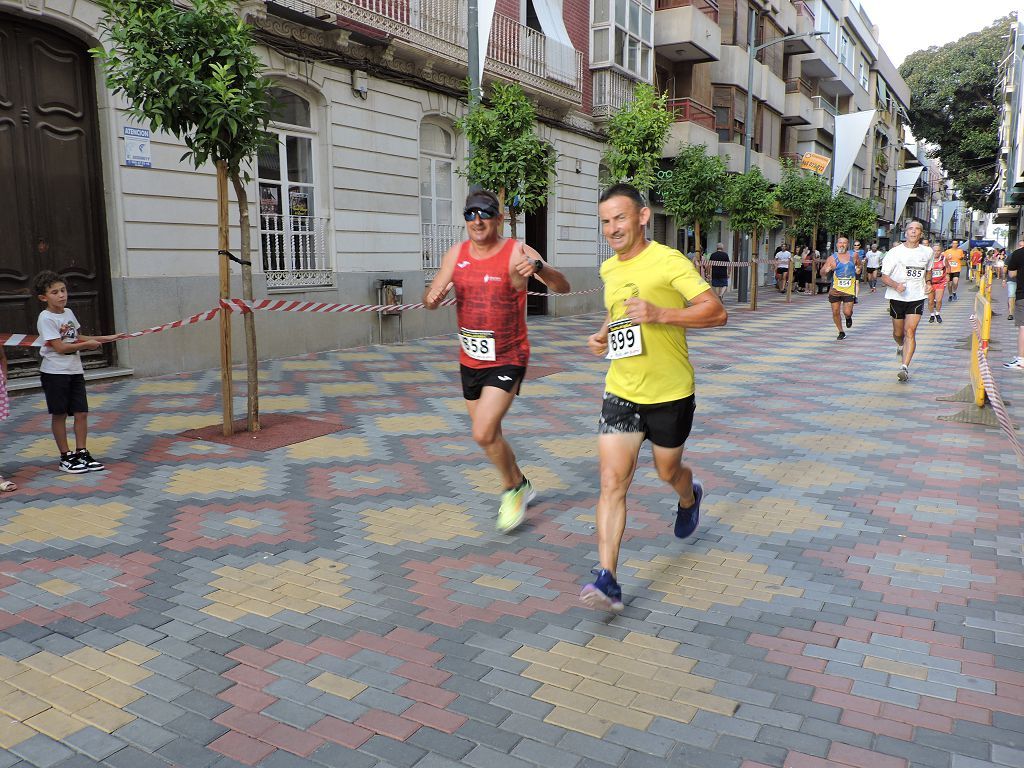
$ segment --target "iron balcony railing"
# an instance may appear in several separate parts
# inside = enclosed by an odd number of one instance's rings
[[[655,6],[655,10],[665,10],[682,7],[687,7],[691,6],[696,8],[715,22],[719,23],[719,3],[715,0],[656,0]]]
[[[786,93],[800,92],[812,99],[816,96],[815,88],[810,82],[800,77],[786,79]]]
[[[457,0],[274,0],[277,4],[322,22],[335,16],[354,21],[382,36],[401,39],[429,53],[462,63],[467,61],[467,29],[466,4]],[[508,17],[495,12],[485,63],[485,70],[579,103],[581,97],[584,67],[582,53]]]
[[[327,217],[295,216],[280,214],[260,214],[260,240],[263,268],[267,281],[268,290],[334,286],[333,253],[329,246]]]
[[[592,114],[595,119],[607,119],[615,113],[628,101],[632,98],[635,81],[611,69],[593,71],[593,109]]]
[[[693,122],[710,131],[715,131],[715,114],[712,109],[690,98],[667,99],[666,105],[668,110],[673,114],[675,122]]]

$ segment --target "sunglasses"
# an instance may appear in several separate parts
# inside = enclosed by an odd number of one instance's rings
[[[497,213],[489,209],[477,208],[466,208],[463,213],[465,221],[470,222],[474,220],[478,216],[483,221],[489,220],[495,217]]]

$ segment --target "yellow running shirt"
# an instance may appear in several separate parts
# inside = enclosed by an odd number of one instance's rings
[[[610,322],[626,318],[625,301],[632,297],[637,297],[657,306],[667,308],[685,308],[688,301],[710,289],[690,260],[676,250],[652,241],[640,254],[623,262],[615,255],[603,262],[599,271],[604,284],[604,300]],[[605,387],[609,393],[638,404],[662,403],[682,399],[694,394],[693,368],[689,361],[685,330],[680,327],[662,324],[643,324],[641,328],[643,353],[634,356],[611,360]]]

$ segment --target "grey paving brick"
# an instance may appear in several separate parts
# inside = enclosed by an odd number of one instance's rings
[[[497,726],[509,717],[508,710],[478,701],[466,696],[461,696],[448,705],[448,710],[458,712],[478,721]]]
[[[479,745],[463,758],[464,764],[477,768],[532,768],[531,764],[526,761],[483,745]]]
[[[695,726],[691,723],[683,723],[660,717],[654,720],[648,729],[650,733],[665,737],[679,743],[706,748],[710,748],[718,738],[718,734],[703,728]]]
[[[18,744],[8,747],[9,751],[21,758],[31,765],[40,768],[49,768],[67,759],[72,755],[71,751],[58,742],[42,734],[38,734]]]
[[[553,705],[509,691],[504,691],[492,699],[491,703],[496,706],[517,713],[541,720],[553,709]]]
[[[202,745],[207,745],[228,731],[228,729],[206,717],[191,712],[187,713],[165,725],[163,734],[159,733],[162,729],[151,728],[150,738],[157,739],[171,731],[171,735],[177,734],[185,737]]]
[[[301,729],[307,728],[322,718],[322,713],[311,708],[294,702],[281,699],[265,708],[261,713]]]
[[[987,760],[979,759],[963,755],[953,754],[951,758],[951,768],[999,768],[999,764],[991,762]],[[1024,763],[1019,762],[1013,765],[1024,765]]]
[[[512,751],[512,756],[520,758],[539,766],[547,767],[557,765],[572,768],[579,762],[579,758],[574,757],[571,753],[567,753],[563,750],[554,749],[547,745],[528,738],[523,738]]]
[[[174,700],[174,703],[188,710],[212,719],[231,707],[228,703],[203,692],[192,690]]]
[[[759,732],[757,738],[758,742],[783,748],[787,750],[823,758],[828,754],[832,742],[827,739],[793,730],[786,729],[771,725],[765,725]]]
[[[606,740],[619,745],[651,755],[664,758],[670,754],[675,745],[671,740],[655,734],[640,731],[614,724],[605,735]]]
[[[759,723],[739,718],[730,717],[700,709],[691,720],[692,725],[720,734],[731,734],[743,738],[754,739],[760,727]]]
[[[919,744],[897,740],[887,736],[878,736],[875,741],[874,748],[880,752],[902,758],[915,765],[925,766],[929,768],[949,768],[951,761],[951,756],[949,752],[924,746]]]
[[[162,725],[181,716],[186,710],[176,705],[164,701],[153,696],[147,695],[125,706],[125,710],[157,725]]]
[[[328,743],[317,749],[308,759],[312,764],[327,766],[327,768],[338,768],[342,766],[346,768],[374,768],[381,765],[380,761],[375,757],[335,744]]]
[[[474,719],[471,719],[458,729],[458,734],[467,739],[500,751],[506,753],[510,752],[522,737],[522,735],[513,733]]]
[[[423,750],[408,743],[404,743],[381,735],[375,735],[360,747],[360,751],[371,754],[399,768],[410,768],[423,758],[427,753]]]
[[[604,740],[580,733],[570,731],[566,733],[556,746],[561,749],[568,751],[583,757],[601,761],[611,765],[618,765],[627,753],[626,749],[612,744]],[[549,768],[553,768],[558,762],[550,764]]]
[[[1015,766],[1024,765],[1024,750],[1014,749],[997,744],[993,744],[991,748],[991,757],[992,761],[1001,766]]]
[[[851,688],[851,694],[879,701],[888,702],[917,709],[919,702],[919,695],[909,692],[871,683],[856,681]]]
[[[373,688],[367,688],[352,700],[363,706],[374,709],[380,709],[393,714],[400,714],[409,708],[414,702],[410,699]]]
[[[439,754],[452,760],[459,761],[474,748],[476,744],[455,734],[449,734],[427,727],[421,727],[406,741],[431,753]]]
[[[802,724],[801,732],[806,733],[832,741],[836,741],[866,749],[870,748],[873,742],[874,735],[870,733],[834,722],[807,717]]]
[[[206,768],[221,755],[204,750],[200,753],[194,754],[189,750],[187,742],[173,742],[167,746],[184,744],[185,748],[178,751],[179,755],[192,757],[195,762],[177,762],[159,755],[150,754],[131,746],[126,747],[113,754],[104,761],[104,765],[108,765],[114,768],[169,768],[173,765],[179,765],[200,768]]]
[[[125,742],[92,726],[87,727],[69,735],[63,739],[64,743],[92,759],[98,761],[103,760],[124,747]]]

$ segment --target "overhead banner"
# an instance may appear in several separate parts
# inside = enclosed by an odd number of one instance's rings
[[[844,188],[856,157],[862,146],[865,138],[875,116],[875,110],[865,111],[835,116],[835,129],[834,174],[832,188],[834,194],[839,190]]]
[[[894,221],[898,221],[902,215],[912,190],[923,171],[923,166],[916,167],[897,170],[895,211],[894,214]]]
[[[940,225],[940,233],[949,233],[952,237],[953,233],[949,226],[954,214],[960,206],[960,201],[946,201],[942,203],[942,211]]]
[[[811,152],[806,152],[802,157],[800,165],[801,169],[810,170],[819,175],[823,176],[831,160],[829,157]]]
[[[482,89],[483,81],[483,74],[488,48],[489,40],[496,4],[496,0],[478,0],[478,27],[479,63],[478,80]]]

